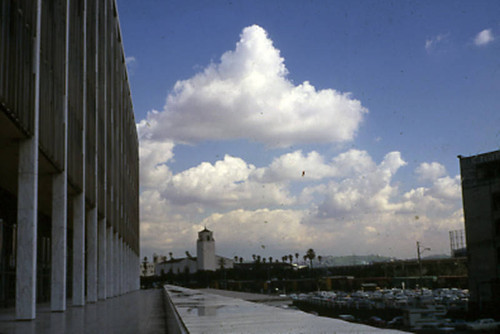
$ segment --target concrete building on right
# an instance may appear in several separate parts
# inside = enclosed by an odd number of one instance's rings
[[[462,182],[462,195],[465,223],[466,241],[468,264],[468,273],[470,296],[470,306],[472,310],[489,313],[500,314],[500,151],[491,152],[468,157],[459,156]]]

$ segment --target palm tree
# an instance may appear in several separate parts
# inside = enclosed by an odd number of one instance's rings
[[[173,253],[171,252],[169,252],[170,259],[173,260]]]
[[[243,258],[241,257],[239,257],[239,262],[240,264],[243,263]]]
[[[256,261],[256,255],[254,254],[252,254],[252,258],[255,263]]]
[[[307,260],[308,258],[310,262],[310,266],[312,270],[312,262],[316,256],[316,255],[313,249],[311,248],[312,249],[308,249],[305,256],[306,256]]]
[[[235,263],[238,262],[238,256],[234,256],[234,261]]]
[[[299,255],[299,253],[295,253],[296,262],[298,263]]]
[[[291,254],[290,255],[289,253],[288,258],[291,265],[293,261],[293,255]]]
[[[322,256],[320,255],[318,255],[317,258],[320,264],[322,261]]]
[[[273,262],[273,258],[271,255],[269,258],[269,263],[272,263]]]

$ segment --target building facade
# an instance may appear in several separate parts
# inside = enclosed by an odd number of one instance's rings
[[[232,260],[215,254],[215,241],[213,236],[213,232],[205,228],[203,231],[198,232],[197,247],[197,257],[173,258],[157,263],[155,261],[155,275],[160,276],[167,274],[176,274],[187,273],[192,274],[198,271],[215,271],[218,269],[232,269],[234,266],[234,261]]]
[[[16,306],[16,319],[35,319],[37,302],[50,302],[52,311],[65,311],[67,297],[75,307],[116,296],[139,288],[139,216],[138,141],[118,16],[115,0],[21,0],[0,2],[0,170],[0,307]]]
[[[484,311],[488,310],[500,312],[500,150],[468,157],[459,156],[462,182],[463,209],[464,209],[469,286],[471,307],[475,309]]]

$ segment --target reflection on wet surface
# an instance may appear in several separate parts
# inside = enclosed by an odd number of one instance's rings
[[[32,321],[15,321],[14,309],[4,310],[0,313],[0,334],[7,334],[49,334],[67,333],[76,334],[101,333],[138,334],[165,333],[165,316],[163,308],[162,289],[136,291],[128,294],[80,307],[68,306],[66,312],[51,312],[49,305],[45,304],[37,306],[37,318]]]
[[[201,333],[320,333],[403,333],[399,331],[375,328],[369,326],[351,323],[336,319],[319,317],[299,311],[279,308],[228,297],[207,293],[200,295],[199,291],[170,286],[166,286],[170,298],[190,334]]]

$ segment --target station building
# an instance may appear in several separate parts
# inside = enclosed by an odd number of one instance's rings
[[[464,209],[469,286],[471,307],[477,310],[499,314],[500,310],[500,150],[468,157],[459,156],[462,182],[463,209]]]
[[[119,295],[139,288],[139,175],[138,141],[118,16],[115,0],[20,0],[0,2],[0,307],[15,307],[17,320],[35,319],[37,302],[50,302],[52,311],[65,311],[68,304],[78,306]]]
[[[156,264],[155,269],[155,274],[159,276],[170,273],[175,274],[188,273],[193,274],[199,271],[215,271],[220,268],[231,269],[234,267],[234,261],[228,258],[216,255],[215,250],[215,240],[213,236],[213,232],[205,228],[203,230],[198,232],[197,247],[197,257],[173,258]]]

